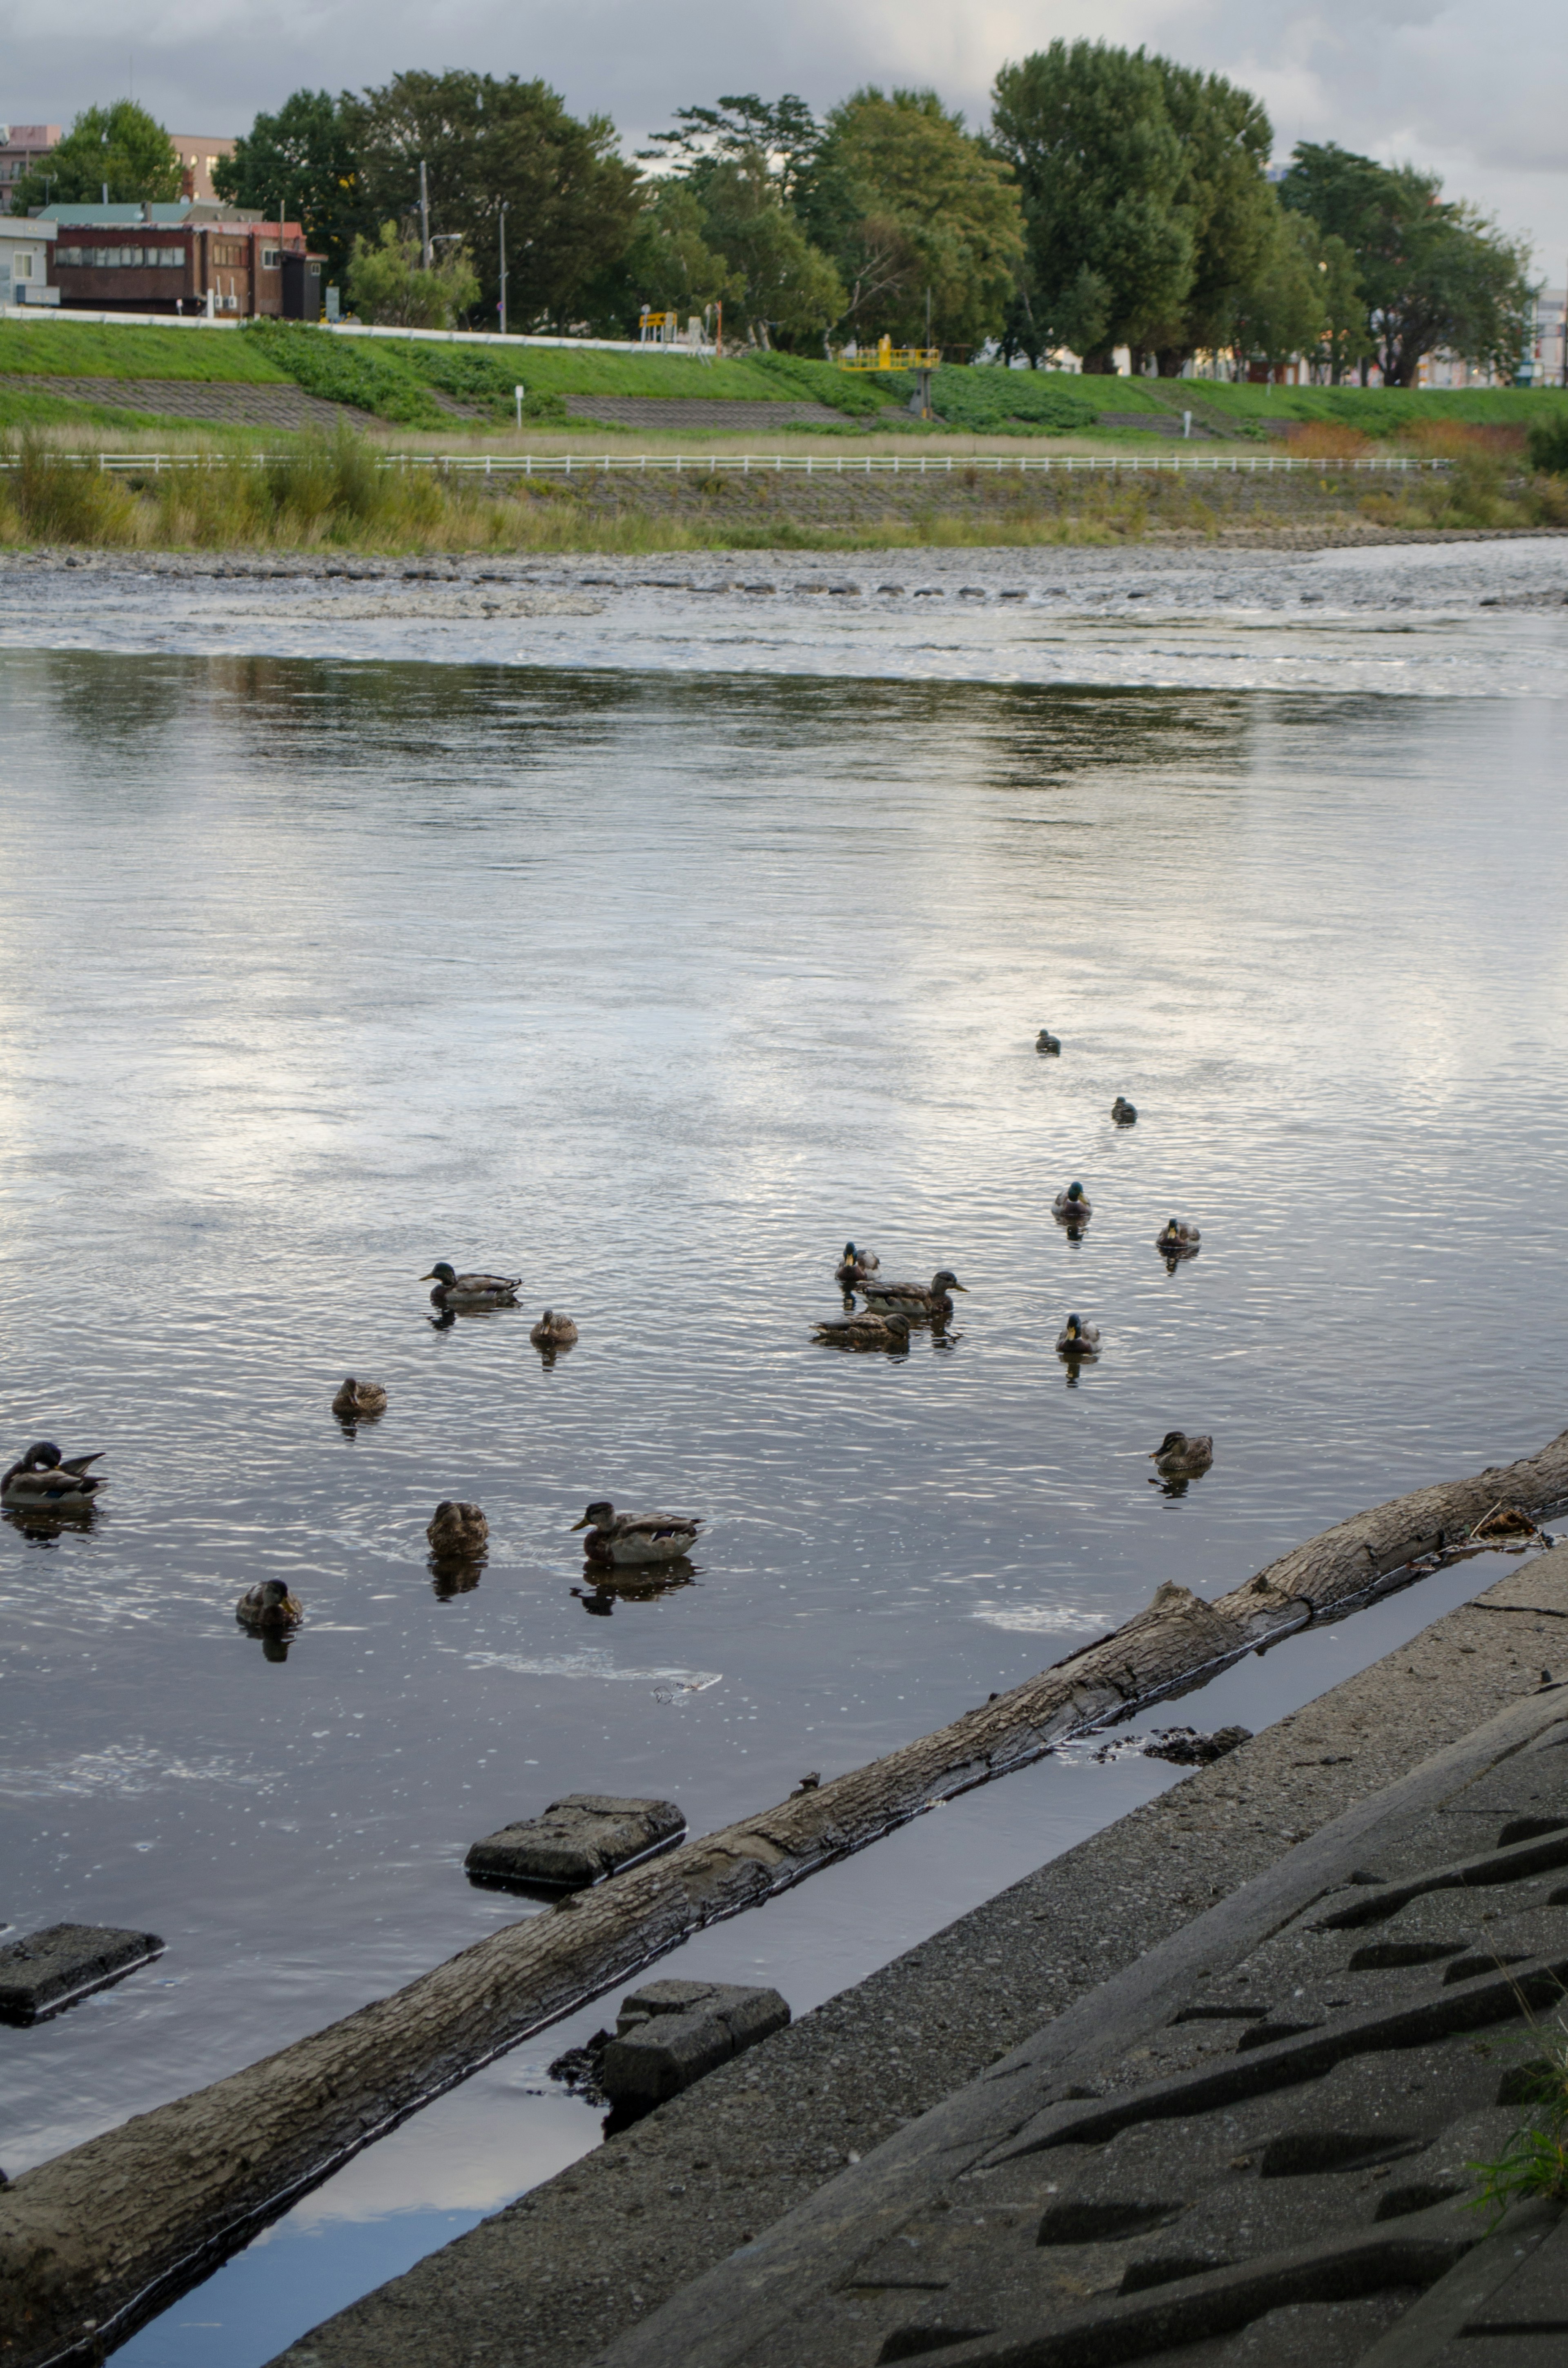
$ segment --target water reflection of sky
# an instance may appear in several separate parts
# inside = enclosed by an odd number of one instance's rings
[[[32,652],[0,658],[6,762],[0,1058],[6,1168],[5,1439],[109,1448],[105,1512],[49,1546],[0,1524],[8,1913],[152,1925],[171,1945],[160,1966],[33,2033],[5,2033],[10,2170],[377,1996],[517,1911],[461,1880],[467,1840],[573,1788],[673,1795],[699,1830],[933,1726],[1136,1609],[1163,1577],[1217,1592],[1343,1512],[1445,1473],[1519,1454],[1560,1428],[1564,835],[1549,703],[1161,693]],[[949,1262],[971,1288],[951,1337],[890,1361],[812,1349],[847,1235],[915,1274]],[[706,1516],[694,1585],[593,1616],[569,1524],[595,1495]],[[971,1804],[956,1903],[1030,1863],[1085,1783],[1165,1782],[1051,1768]],[[431,1329],[419,1277],[438,1255],[520,1269],[528,1307],[568,1307],[583,1340],[547,1371],[527,1342],[528,1312]],[[438,1600],[422,1529],[439,1496],[481,1498],[494,1540],[480,1586]],[[276,1573],[305,1598],[309,1623],[280,1667],[233,1625],[241,1585]],[[1216,1433],[1215,1471],[1177,1500],[1149,1486],[1145,1451],[1175,1424]],[[346,1440],[326,1403],[348,1370],[387,1383],[389,1415]],[[1072,1387],[1050,1344],[1070,1306],[1104,1327],[1104,1354]],[[1202,1255],[1168,1275],[1153,1237],[1172,1210],[1202,1224]],[[1049,1220],[1051,1195],[1079,1176],[1096,1211],[1076,1245]],[[704,1970],[753,1958],[748,1919],[705,1941]],[[888,1857],[889,1903],[917,1862]]]

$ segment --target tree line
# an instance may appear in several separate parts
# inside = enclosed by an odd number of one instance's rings
[[[1269,178],[1272,129],[1261,102],[1225,77],[1102,42],[1059,40],[997,73],[987,129],[975,132],[931,90],[861,88],[820,117],[799,97],[730,96],[677,110],[674,125],[629,160],[608,116],[574,117],[542,79],[411,71],[361,92],[300,91],[256,122],[213,175],[224,198],[296,219],[367,318],[496,324],[504,236],[511,328],[633,336],[643,307],[686,317],[722,311],[726,336],[805,354],[880,338],[1042,363],[1065,348],[1101,372],[1128,347],[1135,368],[1175,376],[1199,352],[1273,366],[1300,354],[1326,365],[1335,383],[1378,366],[1386,383],[1407,386],[1437,348],[1512,376],[1532,329],[1528,248],[1466,202],[1444,198],[1439,177],[1322,143],[1300,143],[1281,176]],[[39,169],[17,183],[17,211],[49,200],[177,196],[179,162],[162,128],[129,102],[86,112]],[[420,164],[439,245],[430,256],[415,233]]]

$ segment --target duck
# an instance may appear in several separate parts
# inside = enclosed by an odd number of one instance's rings
[[[1040,1053],[1050,1054],[1061,1054],[1061,1040],[1043,1027],[1036,1037],[1036,1050]]]
[[[529,1338],[532,1345],[540,1349],[561,1349],[575,1344],[579,1338],[578,1327],[570,1317],[546,1308],[540,1319],[530,1330]]]
[[[1136,1107],[1119,1094],[1112,1104],[1111,1114],[1113,1121],[1119,1125],[1130,1125],[1136,1122],[1138,1116]]]
[[[894,1312],[912,1317],[942,1319],[952,1313],[951,1292],[967,1291],[949,1269],[937,1269],[928,1287],[908,1282],[888,1283],[862,1281],[858,1286],[869,1309],[884,1315]]]
[[[486,1551],[488,1541],[487,1520],[479,1505],[462,1500],[441,1500],[426,1530],[432,1554],[438,1559],[476,1559]]]
[[[1093,1208],[1085,1195],[1081,1182],[1074,1181],[1063,1191],[1058,1193],[1051,1204],[1053,1216],[1060,1222],[1072,1225],[1085,1224],[1092,1217]]]
[[[878,1270],[881,1261],[875,1253],[850,1241],[846,1244],[842,1259],[835,1271],[835,1279],[845,1289],[851,1289],[858,1285],[865,1275]]]
[[[1178,1429],[1166,1432],[1160,1446],[1150,1453],[1159,1474],[1165,1479],[1186,1479],[1201,1475],[1210,1468],[1213,1459],[1213,1440],[1210,1435],[1187,1435]]]
[[[687,1556],[697,1537],[701,1521],[695,1518],[657,1514],[636,1516],[617,1513],[609,1500],[597,1500],[589,1504],[582,1519],[572,1525],[574,1531],[588,1530],[584,1550],[590,1559],[619,1565],[671,1561]]]
[[[430,1293],[431,1304],[443,1311],[457,1308],[474,1310],[516,1304],[516,1293],[521,1279],[483,1272],[457,1273],[449,1262],[439,1260],[422,1280],[435,1281],[436,1287]]]
[[[0,1479],[0,1502],[39,1511],[58,1513],[80,1511],[87,1508],[104,1483],[103,1476],[91,1474],[86,1468],[100,1458],[102,1452],[66,1460],[53,1441],[34,1442]]]
[[[1178,1258],[1191,1255],[1199,1247],[1201,1236],[1198,1227],[1172,1216],[1155,1238],[1155,1246],[1168,1258]]]
[[[250,1628],[275,1629],[297,1625],[303,1616],[301,1604],[282,1579],[270,1578],[253,1585],[242,1595],[236,1607],[236,1619]]]
[[[340,1420],[352,1421],[361,1417],[378,1416],[385,1411],[389,1401],[386,1388],[373,1383],[360,1382],[350,1376],[346,1378],[332,1400],[332,1411]]]
[[[820,1343],[851,1349],[907,1349],[910,1338],[910,1319],[904,1315],[869,1310],[848,1316],[825,1319],[813,1324],[813,1338]]]
[[[1098,1327],[1085,1323],[1078,1315],[1070,1313],[1055,1344],[1058,1353],[1070,1359],[1096,1355],[1101,1336]]]

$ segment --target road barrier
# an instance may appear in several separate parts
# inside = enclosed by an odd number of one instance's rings
[[[858,475],[1048,474],[1106,472],[1332,475],[1443,471],[1454,465],[1449,459],[1405,456],[1327,459],[1286,455],[1250,456],[1129,455],[808,455],[712,453],[705,456],[613,454],[386,454],[376,456],[375,466],[387,471],[427,470],[455,476],[583,476],[617,473],[710,476],[717,473]],[[298,453],[60,453],[50,458],[112,473],[157,475],[172,471],[272,466],[300,458]],[[23,462],[15,453],[0,457],[0,471],[18,469]]]

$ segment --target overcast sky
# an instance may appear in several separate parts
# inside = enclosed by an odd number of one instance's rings
[[[132,92],[173,130],[236,132],[301,85],[336,88],[381,81],[401,68],[461,66],[547,78],[576,112],[608,112],[631,147],[681,104],[708,102],[722,92],[796,90],[820,108],[866,80],[930,84],[979,126],[996,66],[1061,35],[1146,44],[1183,61],[1221,71],[1258,92],[1271,111],[1279,159],[1297,139],[1329,139],[1391,161],[1413,159],[1536,242],[1538,268],[1561,287],[1568,245],[1567,74],[1562,21],[1552,0],[1278,0],[1265,9],[1244,0],[977,0],[961,11],[946,0],[582,0],[547,6],[532,0],[452,0],[437,8],[403,0],[147,0],[129,10],[111,0],[9,0],[0,120],[69,122],[79,108]]]

